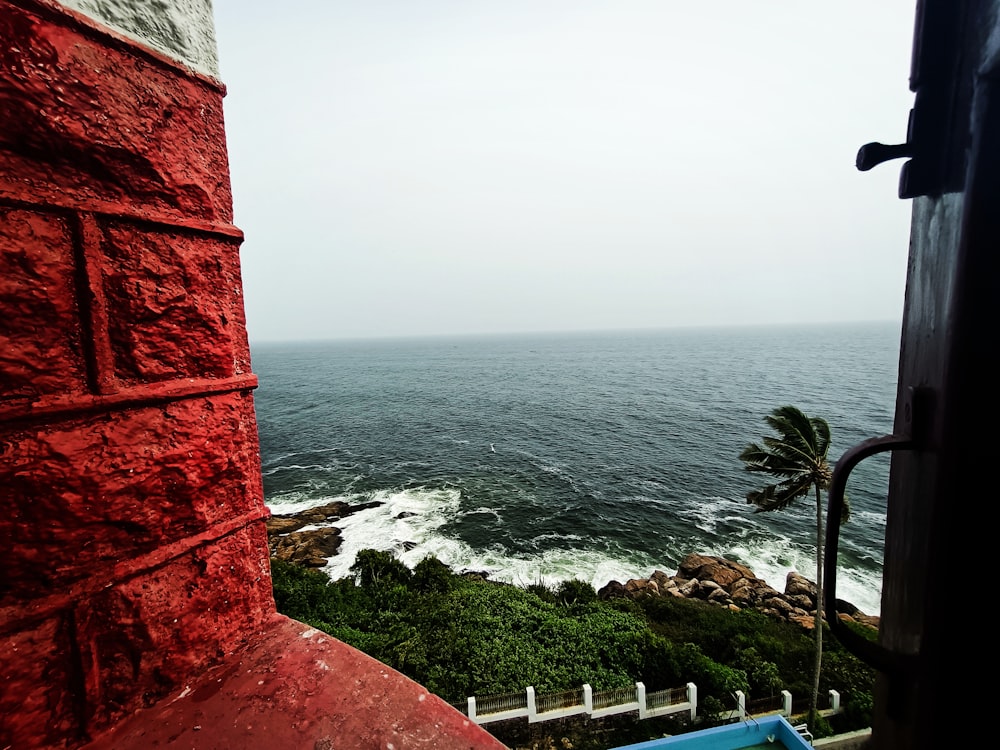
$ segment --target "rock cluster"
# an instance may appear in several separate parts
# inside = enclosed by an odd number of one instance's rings
[[[624,584],[612,580],[598,592],[600,599],[625,598],[637,599],[649,596],[666,596],[701,600],[734,610],[753,609],[765,614],[790,621],[809,629],[813,628],[816,603],[816,584],[794,572],[787,574],[784,592],[778,592],[744,565],[722,558],[691,553],[684,558],[673,576],[657,570],[647,579],[631,579]],[[848,619],[877,628],[879,618],[865,614],[849,603],[838,600],[837,606],[841,619]]]
[[[329,558],[337,554],[342,541],[340,529],[332,526],[302,530],[305,526],[331,523],[360,510],[381,505],[376,501],[356,505],[335,501],[325,505],[305,510],[295,514],[273,516],[266,521],[270,554],[274,558],[304,566],[317,568],[325,566]]]

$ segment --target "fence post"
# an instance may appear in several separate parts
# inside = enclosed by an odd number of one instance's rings
[[[469,696],[467,699],[467,715],[473,722],[478,723],[476,720],[477,715],[476,712],[476,700],[474,696]]]
[[[829,689],[830,705],[832,713],[838,713],[840,709],[840,695],[838,691],[831,689],[830,691]]]
[[[690,719],[693,723],[696,718],[698,699],[697,688],[695,684],[690,681],[687,685],[687,699],[691,705],[690,710]]]
[[[589,716],[593,711],[593,693],[591,685],[585,683],[583,686],[583,696],[585,709],[585,713]]]
[[[534,687],[529,685],[526,689],[527,699],[528,721],[530,723],[535,723],[538,721]]]
[[[787,690],[781,690],[782,702],[782,709],[781,713],[783,716],[790,717],[792,716],[792,698],[791,693]]]
[[[648,709],[646,699],[646,690],[643,682],[636,682],[636,687],[637,701],[639,705],[639,720],[647,718]]]

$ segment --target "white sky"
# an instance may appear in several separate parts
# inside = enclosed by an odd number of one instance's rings
[[[250,341],[383,336],[901,319],[911,204],[896,198],[899,160],[862,174],[853,168],[857,148],[867,141],[902,142],[912,100],[908,80],[915,0],[335,0],[214,0],[237,225],[247,234],[241,251]]]

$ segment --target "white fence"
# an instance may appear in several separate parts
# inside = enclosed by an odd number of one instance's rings
[[[735,692],[736,708],[722,716],[722,720],[735,721],[744,721],[749,715],[746,709],[746,697],[742,691]],[[827,716],[838,713],[840,709],[840,693],[835,690],[829,690],[830,707],[819,711],[820,715]],[[771,712],[787,717],[792,716],[792,694],[786,690],[782,690],[780,694],[782,698],[782,708]]]
[[[638,711],[640,719],[685,712],[693,719],[697,709],[697,690],[693,682],[682,688],[658,691],[647,696],[644,684],[637,682],[634,687],[594,692],[588,683],[578,689],[537,696],[533,687],[529,687],[523,692],[467,699],[467,716],[480,724],[513,718],[526,717],[529,723],[533,723],[582,714],[595,718],[634,711]]]
[[[647,694],[644,684],[638,681],[635,686],[594,692],[589,684],[584,684],[582,688],[537,696],[532,686],[521,692],[467,699],[467,716],[479,724],[515,718],[526,717],[529,723],[533,723],[583,714],[596,718],[631,712],[638,712],[638,718],[643,719],[680,713],[687,713],[692,722],[696,717],[698,701],[696,684],[689,683],[684,687],[662,690]],[[724,721],[742,721],[747,719],[746,697],[742,691],[737,691],[734,696],[736,707],[721,717]],[[787,691],[781,691],[782,707],[772,712],[788,717],[792,716],[792,695]],[[836,690],[829,690],[830,708],[820,712],[826,716],[840,711],[840,695]]]

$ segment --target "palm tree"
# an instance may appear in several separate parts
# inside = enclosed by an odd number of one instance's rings
[[[778,437],[763,437],[763,447],[755,443],[748,445],[739,456],[747,471],[766,473],[778,479],[776,483],[748,492],[746,501],[756,506],[756,512],[784,509],[797,499],[815,492],[816,510],[816,579],[817,593],[814,625],[815,651],[813,690],[810,700],[809,723],[813,723],[817,707],[822,656],[823,538],[822,491],[829,487],[832,474],[827,459],[830,442],[830,429],[826,421],[815,417],[809,418],[795,406],[781,406],[764,419]]]

